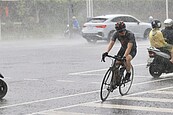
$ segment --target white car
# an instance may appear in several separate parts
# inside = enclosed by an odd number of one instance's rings
[[[127,29],[134,33],[136,38],[147,38],[149,33],[151,29],[151,24],[149,23],[142,22],[138,19],[133,16],[129,15],[119,14],[116,14],[112,15],[107,15],[97,16],[92,18],[87,22],[83,25],[82,31],[82,35],[88,42],[92,42],[94,43],[98,40],[103,40],[110,41],[111,36],[112,36],[115,31],[115,26],[116,22],[120,21],[124,21],[126,25],[126,29]]]

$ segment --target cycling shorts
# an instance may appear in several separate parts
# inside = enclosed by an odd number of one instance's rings
[[[125,49],[121,47],[117,54],[117,56],[123,57],[125,53],[126,49]],[[132,49],[130,53],[128,54],[132,56],[133,59],[136,55],[137,51],[136,49]]]

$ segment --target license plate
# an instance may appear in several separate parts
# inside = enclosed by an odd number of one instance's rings
[[[149,65],[153,62],[154,58],[148,58],[147,63],[147,65]]]
[[[88,26],[87,28],[88,30],[92,30],[93,28],[93,26]]]

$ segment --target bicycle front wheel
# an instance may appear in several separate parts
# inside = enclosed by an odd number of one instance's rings
[[[122,96],[127,94],[129,91],[132,85],[133,80],[134,76],[134,71],[133,66],[131,66],[131,70],[129,71],[131,71],[131,75],[129,80],[127,81],[124,80],[124,76],[121,77],[121,82],[119,87],[119,91]],[[126,71],[124,71],[123,75],[127,74],[126,73]]]
[[[110,87],[111,83],[112,73],[113,73],[111,69],[109,68],[106,73],[103,79],[101,86],[100,96],[102,101],[105,101],[109,95],[110,93],[110,89],[111,85]]]

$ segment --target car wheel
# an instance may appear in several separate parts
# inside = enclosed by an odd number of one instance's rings
[[[110,31],[109,36],[108,34],[107,42],[110,42],[111,37],[114,35],[115,30],[111,30],[113,31]]]
[[[149,28],[145,30],[143,38],[146,39],[147,39],[151,30],[151,28]]]

